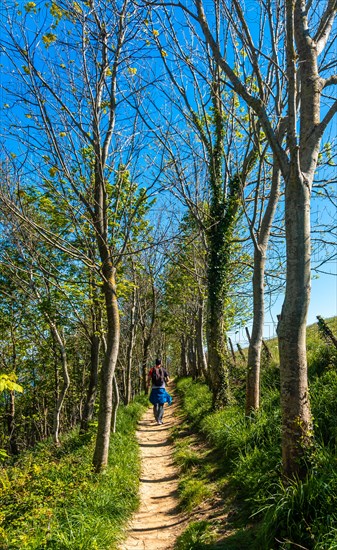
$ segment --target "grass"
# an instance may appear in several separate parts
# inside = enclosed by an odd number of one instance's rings
[[[174,434],[175,445],[174,458],[176,463],[179,467],[181,473],[178,490],[181,508],[186,512],[190,512],[211,498],[214,493],[214,488],[209,480],[210,474],[209,461],[205,458],[209,450],[196,446],[195,436],[184,433],[184,428],[182,432],[176,431]]]
[[[221,529],[213,523],[189,526],[177,544],[177,550],[210,550],[214,548],[261,550],[304,548],[308,550],[337,550],[337,350],[323,339],[315,325],[308,328],[308,359],[310,392],[315,434],[313,447],[307,457],[309,473],[306,479],[284,483],[281,477],[281,416],[279,402],[279,375],[276,340],[267,343],[273,355],[272,361],[264,364],[262,371],[261,390],[261,410],[248,419],[244,415],[244,394],[245,368],[238,366],[233,374],[236,403],[220,411],[211,411],[211,395],[205,384],[187,379],[178,382],[178,389],[190,429],[196,430],[214,452],[199,454],[198,447],[186,448],[178,441],[177,460],[185,474],[189,472],[190,481],[201,479],[203,485],[210,484],[215,492],[223,496],[223,527],[226,531],[225,536],[221,536]],[[192,492],[185,495],[185,504],[190,499],[189,510],[194,508]],[[335,318],[327,323],[336,335],[337,322]],[[206,541],[202,533],[215,535],[215,540]],[[214,464],[214,454],[218,456],[218,463]],[[231,507],[229,516],[228,501]]]
[[[206,480],[192,478],[188,477],[180,481],[179,488],[179,495],[182,507],[188,512],[192,512],[192,510],[203,503],[212,496],[213,492],[211,486],[204,481]]]
[[[33,451],[24,453],[16,463],[3,469],[1,473],[0,492],[1,503],[0,522],[0,550],[39,550],[46,549],[107,550],[116,548],[123,534],[123,527],[138,505],[139,455],[138,445],[134,435],[136,424],[144,410],[144,405],[140,400],[127,407],[121,407],[118,412],[117,431],[111,438],[111,442],[108,467],[103,474],[95,474],[92,469],[92,462],[94,439],[94,430],[82,437],[75,431],[65,436],[61,449],[49,444],[41,444]]]
[[[193,549],[198,550],[209,549],[211,544],[215,541],[216,537],[214,530],[214,526],[207,521],[200,521],[198,522],[192,522],[188,527],[183,534],[179,536],[176,543],[175,550],[191,550]]]

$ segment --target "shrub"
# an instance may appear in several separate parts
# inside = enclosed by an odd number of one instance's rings
[[[123,526],[138,504],[139,462],[139,448],[134,434],[137,422],[144,410],[144,405],[138,401],[127,407],[120,407],[118,414],[117,432],[111,438],[111,443],[108,468],[103,474],[94,474],[92,467],[94,432],[81,437],[76,430],[65,436],[62,447],[57,449],[49,443],[41,444],[34,450],[26,453],[20,457],[16,464],[3,470],[0,489],[2,504],[1,509],[0,548],[15,550],[40,550],[44,548],[102,550],[116,546],[122,535]]]

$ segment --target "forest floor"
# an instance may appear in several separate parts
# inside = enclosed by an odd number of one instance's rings
[[[154,419],[152,408],[149,408],[138,425],[137,436],[141,452],[142,465],[140,483],[140,505],[129,526],[127,538],[119,550],[172,550],[177,538],[187,525],[188,517],[179,511],[179,504],[177,492],[178,486],[178,470],[173,461],[173,446],[170,442],[170,430],[180,422],[177,416],[177,403],[170,406],[166,406],[162,425],[157,425]]]

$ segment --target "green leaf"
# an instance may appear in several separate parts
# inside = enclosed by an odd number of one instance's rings
[[[6,390],[13,391],[23,392],[23,390],[22,386],[16,383],[17,376],[15,375],[16,374],[12,373],[8,375],[4,374],[0,374],[0,393],[1,393]]]
[[[47,34],[43,35],[42,40],[45,45],[46,48],[48,48],[51,44],[55,42],[57,38],[57,35],[53,33],[45,33]]]
[[[24,6],[25,11],[28,13],[33,12],[33,13],[37,13],[36,7],[36,3],[34,2],[27,2]]]

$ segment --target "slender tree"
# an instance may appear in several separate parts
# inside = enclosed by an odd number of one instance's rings
[[[253,411],[259,409],[260,401],[260,371],[263,336],[265,307],[265,271],[268,245],[272,224],[280,193],[280,171],[276,162],[272,170],[270,190],[266,208],[262,217],[259,216],[257,206],[258,197],[255,197],[253,217],[249,222],[249,228],[254,247],[254,256],[253,279],[252,283],[253,291],[253,319],[252,330],[249,342],[247,369],[246,400],[246,414],[249,415]],[[256,218],[259,220],[255,228]],[[265,188],[262,195],[265,196]],[[262,206],[263,208],[263,199],[261,199]]]

